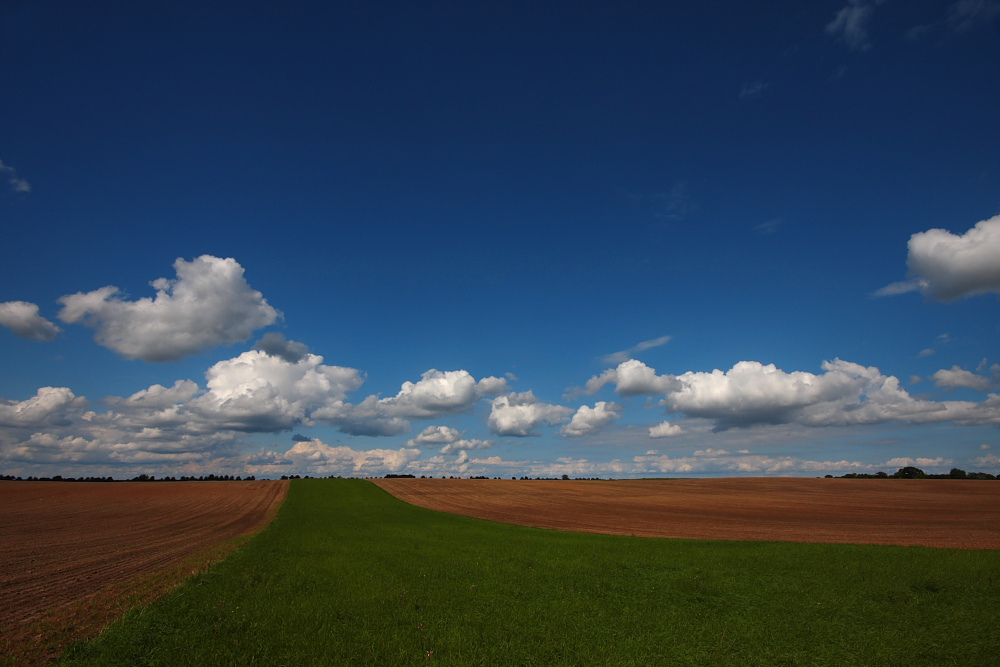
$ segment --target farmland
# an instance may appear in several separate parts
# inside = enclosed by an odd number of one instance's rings
[[[130,604],[148,599],[172,582],[167,573],[209,548],[253,531],[272,517],[287,490],[287,482],[116,483],[0,482],[0,655],[21,655],[20,663],[33,660],[28,655],[42,655],[58,646],[47,647],[43,638],[85,632],[108,621],[111,614],[123,611]]]
[[[656,539],[550,530],[497,523],[408,505],[364,480],[294,480],[277,519],[243,548],[148,606],[134,610],[92,642],[73,646],[59,665],[649,665],[995,665],[1000,643],[1000,551],[792,542]]]
[[[754,540],[1000,549],[1000,484],[967,480],[893,480],[764,478],[621,480],[612,481],[416,479],[397,478],[374,480],[377,485],[406,502],[426,508],[519,525],[597,533],[699,539]]]

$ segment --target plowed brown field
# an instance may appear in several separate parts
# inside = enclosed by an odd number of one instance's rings
[[[108,611],[120,604],[119,600],[161,573],[224,541],[253,532],[270,521],[287,492],[288,483],[276,481],[214,482],[144,482],[126,483],[46,482],[0,482],[0,656],[19,656],[18,665],[42,661],[38,651],[52,652],[51,637],[41,636],[55,632],[74,640],[79,631],[107,621]]]
[[[435,510],[513,524],[573,531],[673,538],[907,545],[975,549],[1000,549],[1000,482],[969,480],[941,480],[756,478],[593,481],[396,479],[372,480],[386,491],[408,503]]]

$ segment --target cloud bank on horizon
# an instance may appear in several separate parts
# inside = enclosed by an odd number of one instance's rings
[[[1000,473],[1000,317],[1000,168],[995,113],[1000,104],[1000,0],[944,0],[915,4],[854,0],[789,8],[777,2],[687,7],[629,1],[581,8],[543,2],[530,7],[389,2],[376,5],[205,6],[183,1],[166,6],[130,5],[96,25],[90,8],[41,2],[0,12],[9,33],[0,43],[0,58],[20,66],[0,83],[7,121],[0,131],[0,211],[7,250],[0,280],[0,474],[122,477],[207,474],[579,476],[844,474],[915,465],[939,472],[958,467]]]
[[[610,430],[625,410],[621,404],[604,400],[573,407],[542,402],[532,391],[514,392],[507,377],[473,377],[467,370],[427,370],[418,381],[403,381],[396,396],[370,395],[352,403],[349,399],[366,382],[363,370],[327,364],[303,344],[272,330],[239,356],[217,362],[205,372],[204,386],[190,379],[179,379],[170,387],[154,384],[124,398],[107,397],[102,411],[67,387],[41,387],[33,397],[0,403],[0,457],[6,464],[61,468],[151,466],[165,472],[215,466],[265,475],[288,471],[347,474],[467,472],[472,469],[499,472],[574,469],[578,473],[625,474],[694,472],[708,469],[762,473],[872,469],[864,463],[800,461],[709,449],[690,458],[674,459],[649,451],[630,460],[591,465],[567,460],[546,465],[493,458],[470,458],[469,452],[494,448],[496,440],[471,438],[447,424],[428,425],[396,449],[357,450],[347,446],[332,446],[317,438],[299,440],[287,450],[247,453],[238,444],[241,433],[277,433],[327,424],[350,436],[392,436],[413,431],[413,421],[441,421],[488,404],[484,426],[494,437],[527,438],[549,428],[568,439]],[[1000,365],[993,364],[990,375],[961,368],[941,369],[930,378],[941,388],[964,387],[989,394],[982,401],[930,400],[911,396],[896,378],[844,359],[822,361],[823,374],[785,370],[756,361],[739,361],[731,369],[662,374],[631,355],[668,343],[667,335],[602,358],[619,364],[591,377],[577,394],[595,395],[609,385],[619,397],[651,396],[672,420],[704,420],[715,431],[782,425],[828,428],[896,422],[906,424],[949,423],[1000,427]],[[153,280],[156,296],[130,301],[117,298],[118,288],[110,287],[59,297],[61,321],[96,328],[95,341],[126,358],[156,363],[181,358],[224,343],[245,342],[256,331],[274,324],[281,315],[244,278],[244,268],[234,259],[203,255],[191,261],[176,259],[176,278]],[[1000,215],[958,236],[939,228],[912,235],[909,245],[910,285],[933,298],[948,300],[1000,292]],[[18,301],[0,304],[0,323],[22,338],[50,342],[61,330],[40,315],[38,305]],[[685,432],[680,424],[664,421],[646,425],[649,438],[668,438]],[[896,457],[878,465],[885,467],[916,459]],[[910,291],[891,287],[878,291],[883,295]],[[439,448],[435,456],[423,458],[424,448]],[[923,465],[943,464],[946,460],[923,458]]]

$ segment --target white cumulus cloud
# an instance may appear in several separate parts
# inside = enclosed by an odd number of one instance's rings
[[[961,387],[973,389],[984,392],[986,392],[993,388],[995,382],[989,378],[961,368],[957,365],[949,369],[941,369],[934,373],[931,377],[936,386],[947,388],[957,388]]]
[[[428,419],[470,411],[480,398],[506,389],[508,383],[504,378],[488,377],[478,381],[466,370],[442,371],[432,369],[425,372],[418,382],[404,382],[396,396],[387,398],[369,396],[356,405],[341,401],[333,401],[313,412],[313,418],[337,425],[343,432],[355,435],[393,435],[410,430],[409,419]]]
[[[441,454],[452,454],[457,452],[461,455],[468,457],[467,451],[474,450],[488,449],[494,447],[494,442],[490,440],[472,439],[459,439],[445,445],[439,450]]]
[[[440,450],[440,454],[449,454],[471,450],[492,448],[493,441],[474,439],[463,439],[461,433],[456,429],[444,426],[427,426],[417,437],[407,441],[404,446],[413,448],[423,446],[431,446],[444,445]]]
[[[308,348],[305,344],[295,341],[290,341],[286,339],[284,335],[278,332],[269,332],[263,336],[253,348],[262,351],[271,356],[278,357],[290,363],[296,363],[308,354]]]
[[[160,278],[152,283],[157,296],[130,301],[118,297],[119,288],[108,286],[89,292],[63,296],[58,301],[64,306],[58,317],[68,323],[81,322],[96,329],[96,341],[128,358],[157,362],[175,360],[227,343],[246,341],[255,330],[273,324],[281,314],[267,303],[260,292],[252,289],[245,280],[243,267],[233,259],[203,255],[189,262],[179,258],[174,262],[177,279]]]
[[[634,359],[630,359],[619,364],[616,368],[606,370],[600,375],[591,377],[585,385],[583,392],[587,394],[595,393],[607,384],[615,384],[615,392],[622,396],[633,396],[665,393],[678,387],[676,376],[666,375],[657,375],[656,371],[642,362]]]
[[[794,411],[816,403],[834,400],[847,395],[853,386],[847,379],[839,375],[818,376],[804,372],[785,373],[771,364],[765,365],[755,361],[741,361],[725,372],[717,369],[711,372],[688,372],[676,377],[681,388],[666,395],[665,404],[669,410],[692,416],[719,420],[725,427],[764,423],[776,424],[789,422]]]
[[[877,369],[837,359],[823,363],[824,373],[819,375],[800,371],[787,373],[770,364],[748,361],[738,362],[730,371],[690,372],[677,376],[682,388],[666,395],[663,404],[669,411],[690,416],[716,420],[717,430],[763,424],[797,423],[808,426],[840,426],[899,421],[907,423],[923,423],[949,421],[965,424],[1000,424],[1000,394],[991,394],[984,402],[922,400],[913,397],[901,387],[898,378],[884,375]]]
[[[993,454],[986,454],[986,455],[978,457],[972,460],[972,464],[978,468],[996,469],[1000,470],[1000,456]]]
[[[345,446],[331,446],[318,439],[298,442],[280,457],[291,461],[292,465],[310,470],[313,474],[330,475],[334,474],[347,475],[378,475],[387,472],[399,473],[420,457],[420,451],[411,448],[358,450]]]
[[[0,302],[0,326],[6,327],[19,337],[37,341],[51,341],[60,333],[61,329],[50,321],[39,315],[39,307],[33,303],[21,301]]]
[[[60,425],[69,421],[87,402],[85,398],[77,396],[67,387],[40,387],[34,396],[23,401],[7,401],[0,399],[0,426],[37,428],[48,425]]]
[[[889,468],[918,467],[922,468],[935,467],[941,467],[952,463],[951,459],[946,459],[942,457],[929,458],[925,457],[896,457],[885,462],[884,467]]]
[[[480,398],[479,388],[475,379],[467,370],[443,371],[432,369],[422,374],[421,380],[417,382],[404,382],[398,394],[394,397],[379,401],[380,408],[388,415],[409,418],[433,418],[440,415],[450,414],[467,410]]]
[[[451,443],[461,439],[461,433],[456,429],[445,426],[428,426],[416,437],[407,441],[404,445],[408,447],[434,446]]]
[[[291,428],[299,422],[309,421],[311,411],[339,406],[347,394],[359,388],[364,380],[360,372],[352,368],[325,365],[321,356],[307,353],[294,363],[260,350],[250,350],[236,357],[216,363],[206,373],[208,392],[188,402],[188,407],[202,418],[221,428],[250,431],[276,431]]]
[[[540,402],[530,390],[525,392],[508,394],[495,398],[487,422],[489,430],[498,435],[523,437],[533,435],[543,425],[558,425],[566,422],[574,412],[571,408]]]
[[[1000,293],[1000,215],[978,223],[964,234],[957,235],[943,229],[933,229],[912,235],[908,243],[908,256],[907,263],[911,279],[891,284],[875,292],[875,296],[889,296],[912,291],[919,291],[927,298],[937,301],[952,301],[963,297],[988,293]]]
[[[585,405],[581,406],[572,417],[569,423],[560,428],[559,433],[568,436],[581,436],[596,432],[613,422],[621,416],[622,410],[618,404],[612,402],[598,401],[593,408]]]
[[[480,379],[477,384],[477,392],[482,396],[494,397],[504,393],[510,391],[507,378],[503,378],[491,376]]]
[[[685,432],[683,428],[668,421],[664,421],[649,428],[648,433],[650,438],[661,438],[679,435]]]
[[[201,392],[201,388],[192,380],[177,380],[171,388],[155,384],[124,399],[112,397],[104,401],[113,409],[113,419],[117,427],[128,429],[152,429],[161,434],[168,432],[179,438],[192,431],[215,430],[215,425],[200,426],[202,419],[192,413],[185,407],[186,403]],[[106,420],[107,415],[95,415],[89,417],[90,422],[99,422]]]

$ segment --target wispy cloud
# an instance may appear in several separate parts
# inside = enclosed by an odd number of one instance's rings
[[[742,85],[739,95],[739,100],[753,100],[761,97],[766,90],[770,87],[770,83],[765,81],[754,81],[752,82],[747,82]]]
[[[950,5],[943,16],[937,20],[910,28],[906,33],[907,38],[916,41],[920,40],[930,35],[938,34],[942,31],[957,35],[969,33],[980,27],[1000,18],[1000,0],[958,0]]]
[[[774,218],[752,227],[754,232],[761,235],[768,235],[773,234],[783,225],[783,221],[779,218]]]
[[[931,356],[937,353],[938,348],[948,345],[951,341],[951,336],[946,332],[937,336],[933,346],[922,349],[917,355],[918,358],[923,358]]]
[[[833,20],[828,23],[825,28],[826,32],[834,37],[843,41],[851,51],[860,52],[869,50],[872,46],[869,36],[869,24],[875,8],[885,0],[849,0],[848,4],[837,12]]]
[[[956,32],[967,32],[978,26],[1000,18],[1000,0],[959,0],[950,6],[945,20],[950,29]]]
[[[674,457],[652,450],[633,459],[634,471],[642,473],[662,474],[669,473],[714,473],[765,474],[778,475],[796,472],[807,472],[811,473],[852,471],[856,472],[874,470],[875,466],[868,465],[855,461],[817,461],[788,456],[774,456],[754,454],[747,450],[743,450],[733,453],[726,450],[707,449],[695,452],[690,456]]]
[[[8,184],[12,191],[22,193],[27,193],[31,191],[31,185],[25,179],[17,177],[16,170],[0,161],[0,176],[6,178]]]
[[[690,192],[690,187],[688,181],[680,180],[671,185],[667,190],[649,193],[624,192],[625,196],[634,204],[648,210],[652,217],[663,221],[674,222],[684,220],[699,210],[699,205]]]
[[[601,361],[606,364],[613,365],[617,365],[632,358],[635,354],[664,345],[671,340],[671,336],[662,336],[657,338],[641,342],[630,348],[602,356]]]

